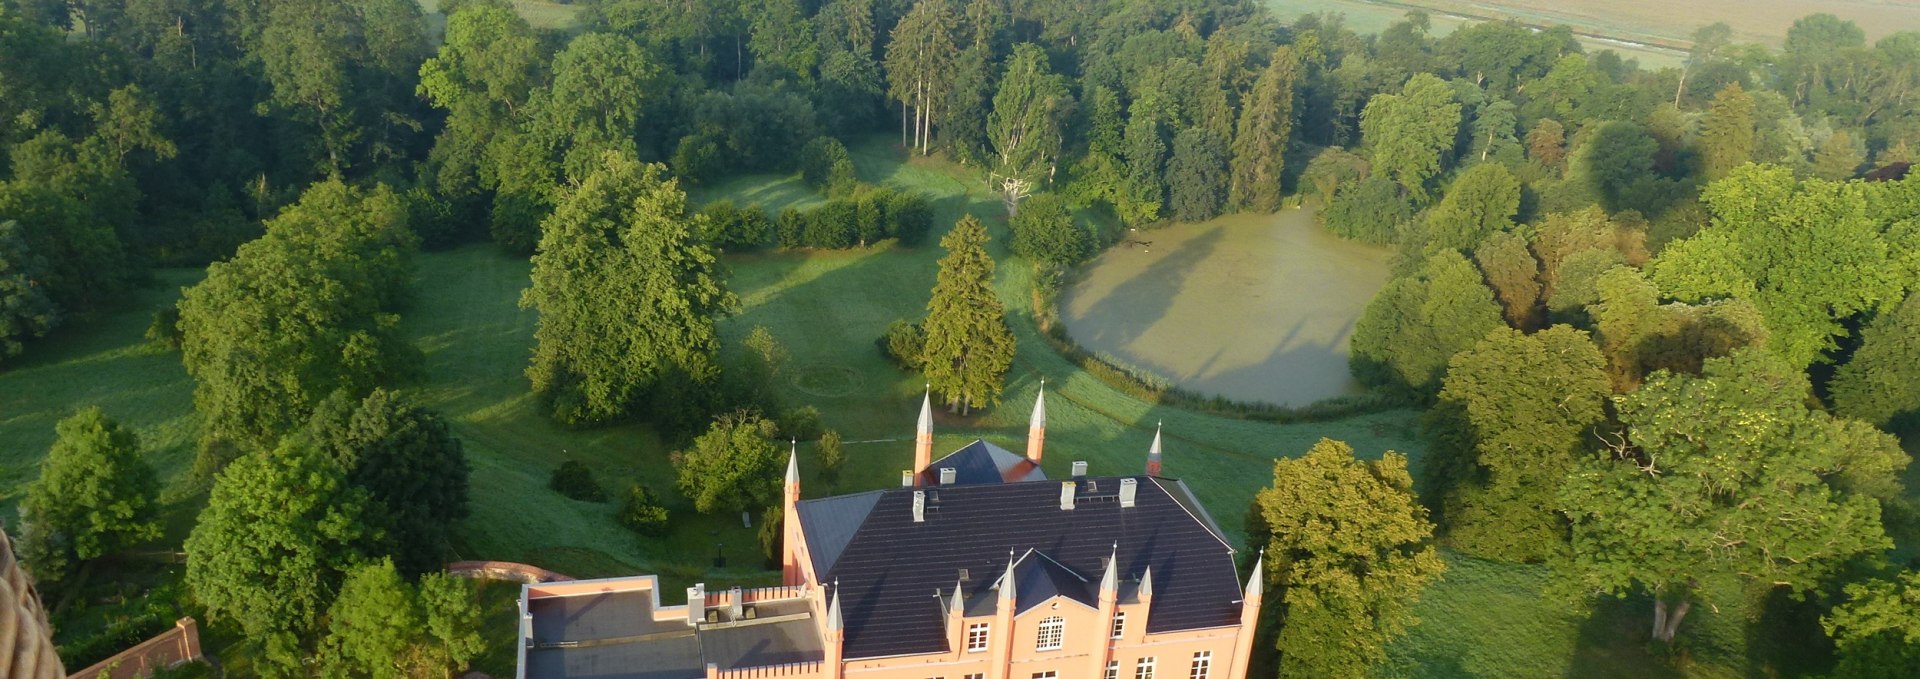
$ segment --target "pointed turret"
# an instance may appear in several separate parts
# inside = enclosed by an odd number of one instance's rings
[[[922,477],[931,463],[933,440],[933,427],[930,388],[930,384],[924,397],[917,425],[915,444],[915,454],[913,471],[915,487],[923,484]]]
[[[844,628],[844,624],[842,618],[839,591],[837,584],[827,612],[826,627],[831,632],[841,632]]]
[[[1009,558],[1009,563],[1000,584],[999,597],[1003,606],[1010,607],[1017,596],[1015,585],[1015,567],[1016,561],[1010,549]]]
[[[800,479],[797,464],[797,438],[790,441],[790,455],[785,480],[783,500],[782,581],[785,586],[798,586],[805,580],[800,566],[799,547],[802,540],[798,524],[797,507],[801,495]]]
[[[1112,556],[1108,559],[1100,587],[1100,596],[1103,601],[1109,598],[1117,598],[1118,586],[1117,563],[1117,543],[1116,541]]]
[[[964,611],[964,593],[963,588],[964,580],[957,579],[949,609],[949,614],[957,618],[962,616]]]
[[[836,580],[833,586],[834,593],[827,608],[826,618],[823,625],[823,661],[824,677],[844,677],[842,664],[844,636],[844,626],[839,598],[839,586]]]
[[[1161,425],[1157,423],[1155,436],[1149,449],[1145,470],[1146,475],[1156,477],[1160,475],[1162,467],[1162,442]]]
[[[1041,384],[1030,419],[1026,456],[1035,465],[1041,464],[1042,459],[1046,425],[1045,380],[1041,379]]]
[[[1143,601],[1150,599],[1153,595],[1151,566],[1148,566],[1144,572],[1138,590],[1137,597]]]
[[[1230,676],[1245,677],[1250,663],[1252,644],[1256,635],[1264,588],[1264,549],[1257,558],[1245,587],[1239,628],[1237,635]]]

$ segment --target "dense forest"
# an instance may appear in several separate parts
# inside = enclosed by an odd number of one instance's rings
[[[756,249],[945,247],[927,317],[898,322],[880,345],[962,415],[996,403],[1015,351],[979,219],[936,225],[926,197],[860,181],[846,147],[853,137],[898,133],[898,153],[960,162],[1001,201],[1014,254],[1055,274],[1115,243],[1121,230],[1309,203],[1334,234],[1394,248],[1394,278],[1367,309],[1352,338],[1353,372],[1390,403],[1425,409],[1420,498],[1402,457],[1362,464],[1333,442],[1280,467],[1249,515],[1250,544],[1267,547],[1271,616],[1260,676],[1363,676],[1411,621],[1408,604],[1441,572],[1435,545],[1488,559],[1551,565],[1558,597],[1649,596],[1655,646],[1673,644],[1691,610],[1783,592],[1816,600],[1842,676],[1920,674],[1920,574],[1887,558],[1920,527],[1897,434],[1920,435],[1920,178],[1905,178],[1920,142],[1920,31],[1866,42],[1860,27],[1820,13],[1794,23],[1781,50],[1733,42],[1725,24],[1699,28],[1682,67],[1649,70],[1612,52],[1587,53],[1569,30],[1480,22],[1437,37],[1418,11],[1375,36],[1354,33],[1337,14],[1288,17],[1248,0],[584,0],[581,31],[536,30],[505,0],[442,0],[443,31],[411,0],[0,0],[0,368],[66,322],[104,313],[161,267],[206,267],[207,275],[153,321],[150,338],[181,353],[202,419],[196,472],[211,494],[186,543],[185,586],[209,615],[261,644],[257,673],[393,676],[458,668],[481,651],[467,585],[439,574],[450,527],[468,514],[467,459],[441,419],[399,394],[419,351],[398,335],[418,252],[481,242],[532,261],[522,306],[540,315],[526,377],[552,418],[573,427],[645,419],[680,444],[678,489],[702,511],[751,512],[770,504],[783,453],[773,440],[823,436],[805,409],[780,403],[764,385],[785,350],[761,332],[726,361],[715,322],[739,307],[719,255]],[[47,588],[158,534],[154,480],[131,433],[95,408],[70,417],[22,504],[24,561]],[[827,200],[808,211],[690,200],[686,190],[744,173],[797,173]],[[658,498],[634,485],[619,519],[643,534],[667,523]],[[587,470],[562,468],[552,480],[561,493],[601,494]],[[1317,543],[1307,533],[1327,519],[1375,528]]]

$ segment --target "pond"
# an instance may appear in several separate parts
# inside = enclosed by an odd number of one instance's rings
[[[1082,267],[1075,283],[1062,294],[1060,315],[1071,338],[1090,351],[1108,354],[1163,377],[1185,390],[1239,400],[1298,406],[1359,391],[1347,368],[1349,338],[1364,308],[1388,279],[1390,250],[1341,240],[1317,225],[1310,209],[1294,208],[1271,215],[1237,215],[1204,222],[1127,233],[1125,240]]]

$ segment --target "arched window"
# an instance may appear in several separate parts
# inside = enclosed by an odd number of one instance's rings
[[[1053,616],[1044,619],[1039,623],[1036,650],[1041,651],[1057,650],[1063,647],[1064,631],[1065,622],[1063,617]]]

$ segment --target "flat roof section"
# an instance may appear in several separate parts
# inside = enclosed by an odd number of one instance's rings
[[[722,619],[690,628],[682,617],[656,621],[652,588],[638,588],[630,590],[527,599],[532,634],[523,669],[525,679],[703,679],[709,662],[724,670],[823,661],[824,651],[805,598],[748,603],[754,618],[727,621],[725,607],[710,609]]]

